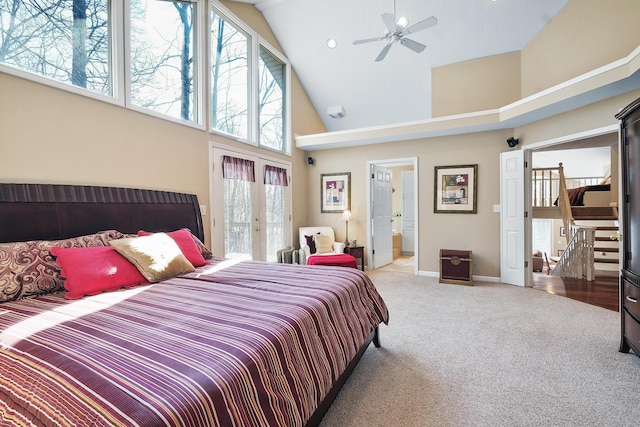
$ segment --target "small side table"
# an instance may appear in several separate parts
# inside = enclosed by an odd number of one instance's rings
[[[349,254],[355,258],[360,261],[361,270],[364,271],[364,246],[346,246],[343,252]]]

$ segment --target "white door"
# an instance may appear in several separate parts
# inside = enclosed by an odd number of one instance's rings
[[[271,160],[260,159],[260,170],[263,176],[259,182],[265,184],[261,186],[260,216],[261,222],[259,226],[261,230],[260,259],[272,262],[277,262],[277,251],[291,244],[291,201],[290,192],[291,178],[290,165],[278,163]]]
[[[290,164],[278,162],[271,159],[258,157],[247,153],[214,148],[213,153],[212,197],[213,231],[212,246],[215,254],[230,258],[251,259],[275,262],[277,251],[291,244],[291,215]],[[226,162],[234,162],[227,165],[228,169],[226,175],[223,171]]]
[[[525,287],[525,264],[524,248],[525,237],[524,196],[525,192],[524,181],[524,157],[522,150],[501,153],[500,158],[501,169],[500,178],[500,196],[501,258],[501,282]]]
[[[376,165],[371,165],[371,176],[372,224],[371,228],[372,232],[372,269],[381,267],[392,262],[392,190],[391,169]]]
[[[414,215],[415,211],[414,178],[414,171],[401,171],[402,191],[402,227],[401,231],[402,237],[402,254],[413,254],[415,250],[415,220]]]

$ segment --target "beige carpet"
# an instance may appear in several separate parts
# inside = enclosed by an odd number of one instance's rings
[[[611,311],[533,289],[488,283],[471,286],[439,284],[437,279],[379,270],[369,273],[390,308],[390,324],[381,328],[382,349],[370,346],[322,422],[322,427],[391,426],[582,426],[636,425],[640,417],[640,357],[619,353],[619,314]]]
[[[400,256],[391,263],[382,267],[380,270],[383,271],[389,271],[409,273],[413,273],[415,270],[415,260],[414,256]]]

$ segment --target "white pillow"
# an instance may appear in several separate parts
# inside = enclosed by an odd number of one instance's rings
[[[314,240],[316,244],[316,253],[319,254],[329,253],[333,252],[333,242],[330,236],[328,236],[319,234],[314,236]]]

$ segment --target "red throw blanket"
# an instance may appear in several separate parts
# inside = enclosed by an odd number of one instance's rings
[[[349,254],[336,254],[334,255],[314,255],[310,256],[307,260],[307,265],[315,265],[338,266],[356,268],[358,268],[356,258]]]

